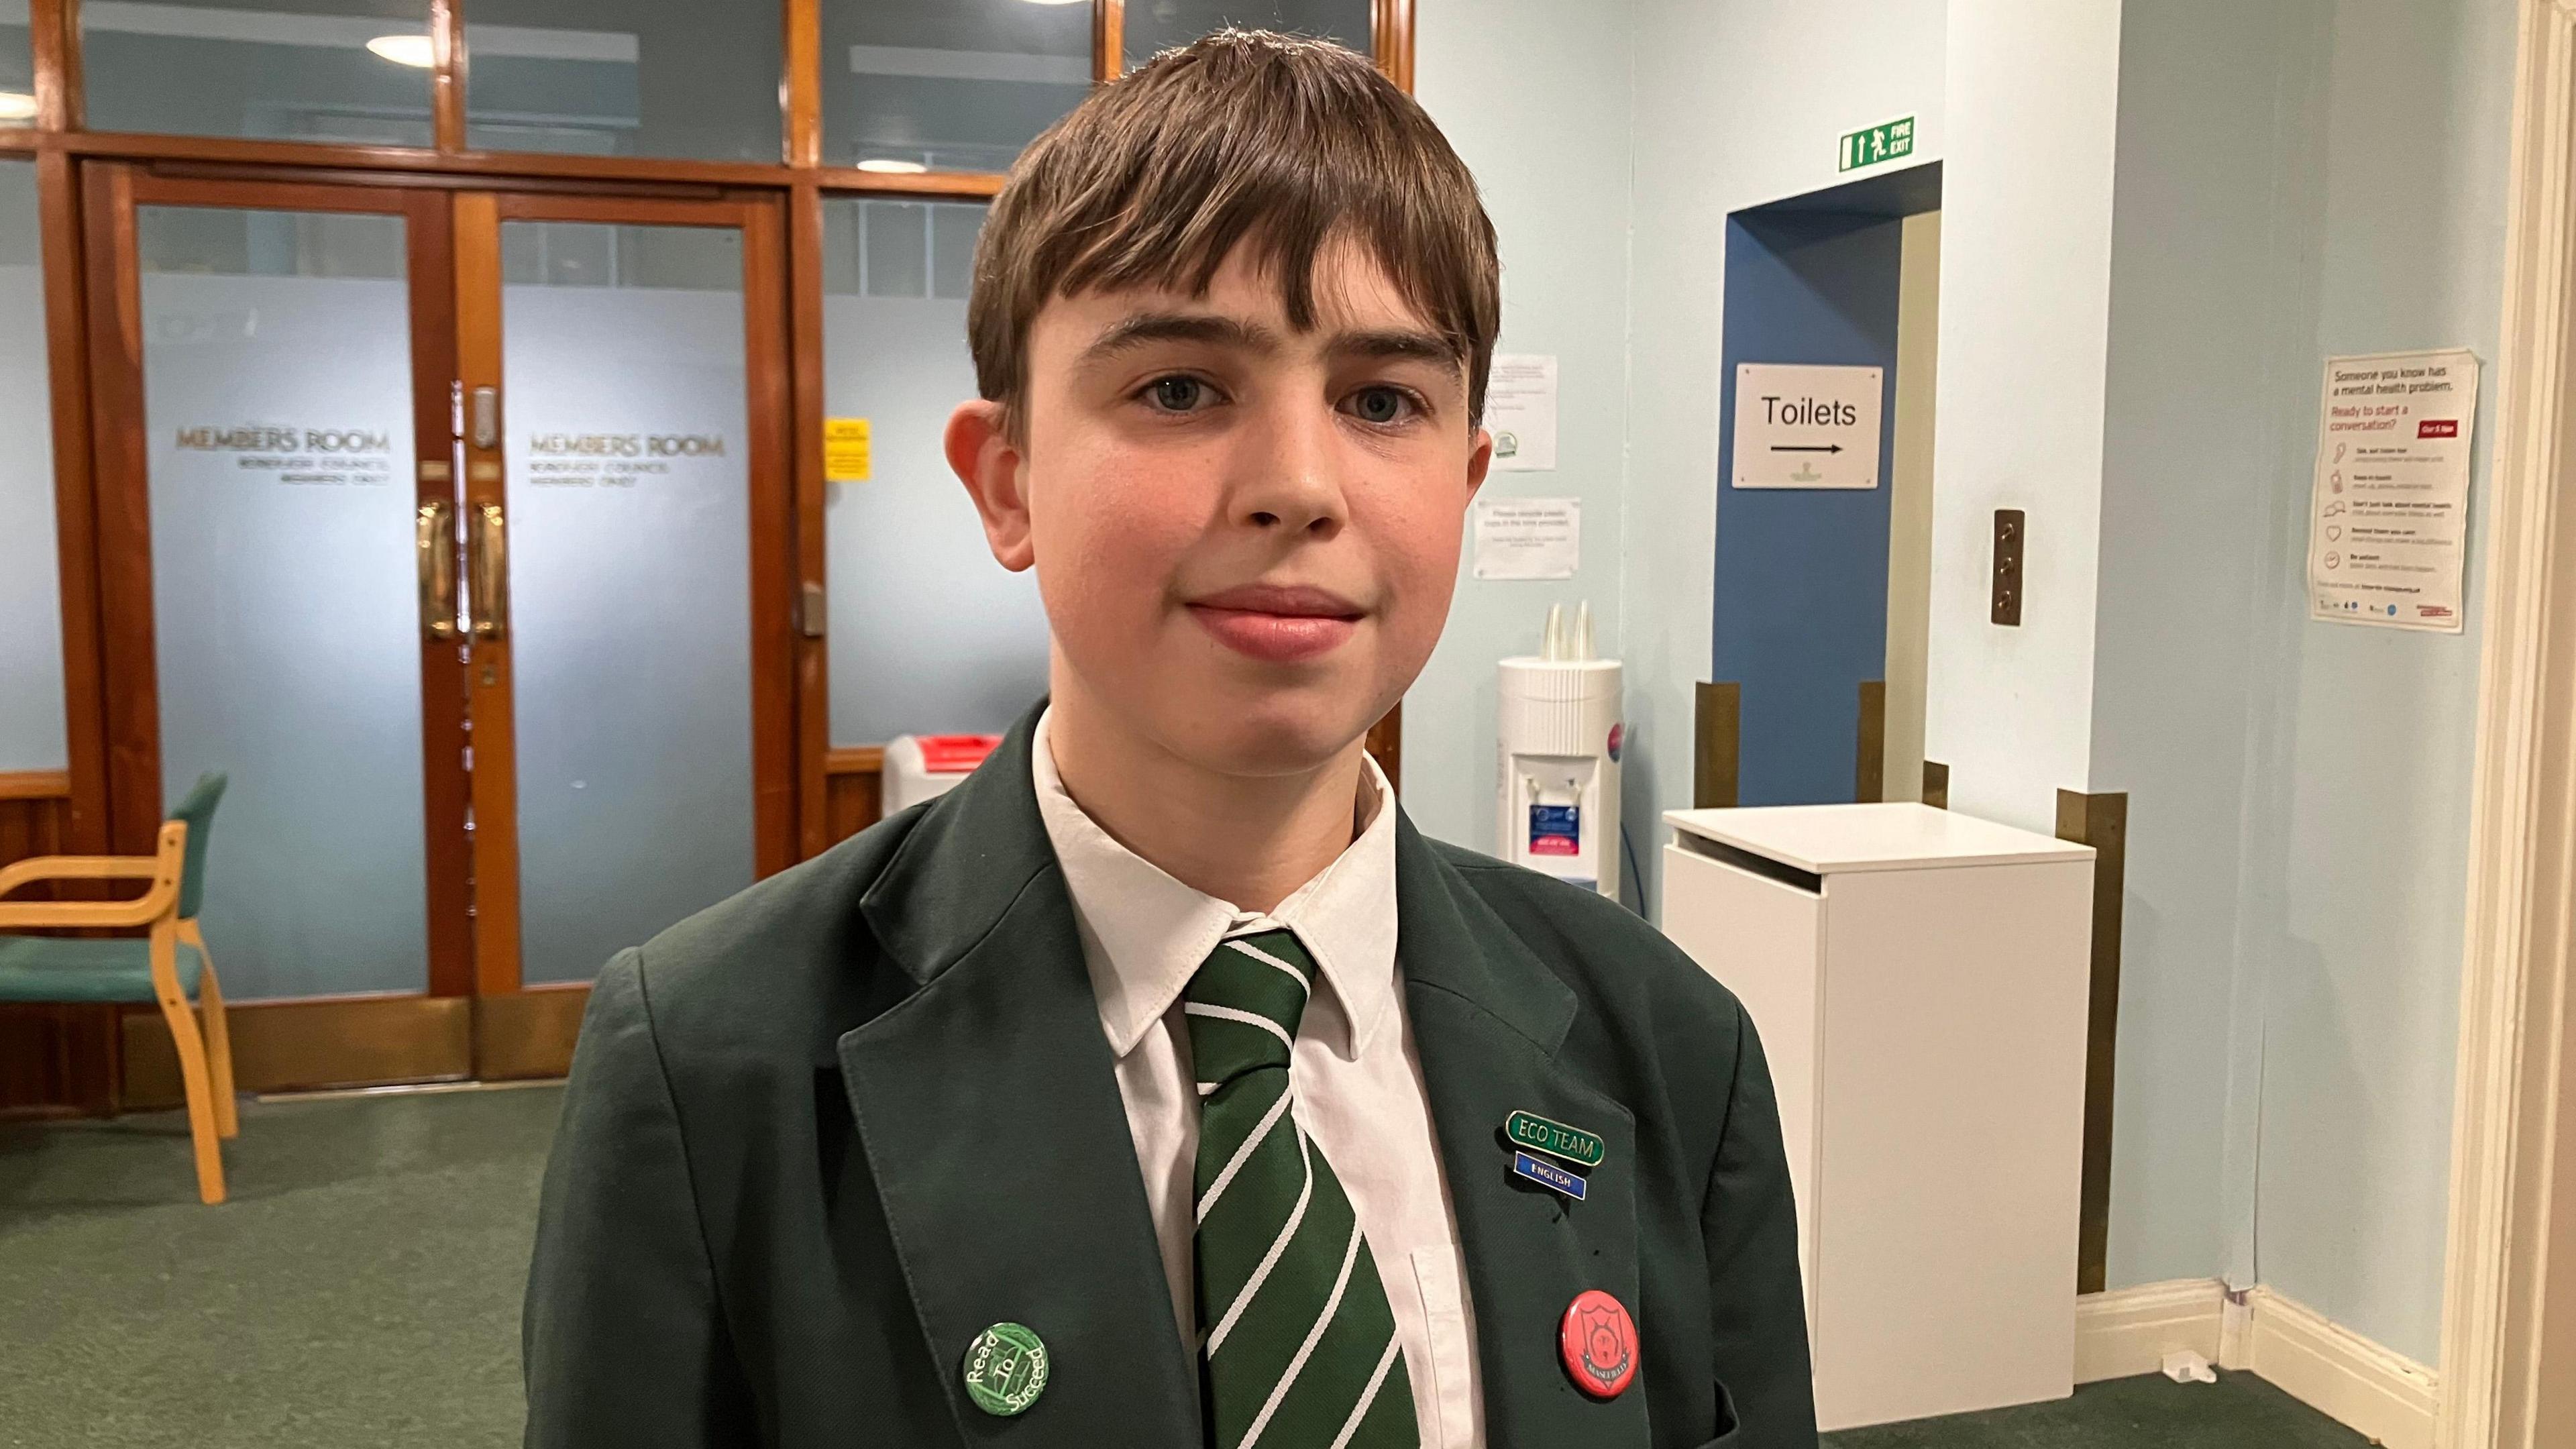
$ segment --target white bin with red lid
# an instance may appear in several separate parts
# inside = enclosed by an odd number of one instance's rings
[[[889,815],[939,796],[963,781],[999,744],[1002,736],[986,734],[900,735],[886,746],[883,758],[883,813]]]

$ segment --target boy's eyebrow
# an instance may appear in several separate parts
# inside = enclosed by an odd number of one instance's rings
[[[1449,341],[1431,332],[1405,329],[1380,329],[1339,334],[1332,339],[1328,349],[1336,355],[1390,359],[1416,359],[1440,365],[1454,372],[1464,372],[1464,360]]]
[[[1231,317],[1206,313],[1146,312],[1133,314],[1105,330],[1084,352],[1082,361],[1091,362],[1156,342],[1181,341],[1231,346],[1259,352],[1277,351],[1279,339],[1270,329]]]

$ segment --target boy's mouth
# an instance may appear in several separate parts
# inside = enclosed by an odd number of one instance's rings
[[[1322,589],[1304,586],[1244,585],[1188,602],[1191,615],[1223,644],[1250,657],[1271,662],[1297,662],[1322,656],[1348,639],[1365,611],[1350,601]]]

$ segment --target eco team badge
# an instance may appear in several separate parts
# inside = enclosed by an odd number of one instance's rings
[[[1606,1154],[1605,1144],[1600,1136],[1517,1109],[1506,1118],[1505,1135],[1512,1142],[1574,1163],[1586,1169],[1599,1166]]]
[[[1040,1337],[1021,1323],[1001,1322],[986,1328],[970,1343],[963,1365],[963,1382],[974,1404],[988,1414],[1001,1417],[1015,1416],[1027,1410],[1041,1395],[1048,1381],[1048,1355]]]

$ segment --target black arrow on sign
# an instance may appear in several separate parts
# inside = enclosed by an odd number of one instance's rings
[[[1806,452],[1821,452],[1838,453],[1844,450],[1838,443],[1831,445],[1771,445],[1771,451]]]

